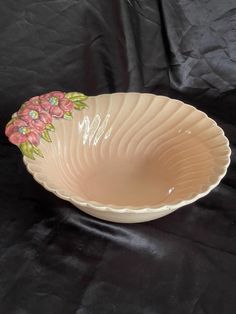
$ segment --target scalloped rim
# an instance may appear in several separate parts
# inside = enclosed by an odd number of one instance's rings
[[[193,110],[201,112],[205,118],[209,119],[212,123],[214,127],[218,128],[222,137],[225,142],[225,147],[227,151],[226,155],[227,161],[224,166],[222,166],[223,171],[214,184],[212,184],[203,192],[198,194],[191,198],[186,200],[178,201],[173,204],[168,204],[160,206],[146,206],[140,207],[127,205],[121,206],[117,206],[113,204],[103,204],[95,201],[91,201],[85,200],[74,195],[70,195],[64,194],[62,190],[57,190],[47,185],[47,183],[45,180],[41,180],[37,175],[41,173],[33,171],[30,167],[31,162],[28,158],[24,156],[23,160],[29,173],[34,177],[34,179],[46,189],[62,199],[66,200],[79,207],[88,207],[88,208],[103,212],[124,213],[140,214],[149,213],[161,212],[168,211],[172,210],[173,211],[183,206],[190,204],[203,197],[210,193],[214,188],[218,186],[222,179],[225,175],[228,167],[230,163],[231,150],[229,145],[229,141],[224,132],[222,128],[218,126],[216,122],[207,115],[207,114],[193,106],[185,103],[177,99],[172,98],[165,96],[148,93],[129,92],[125,93],[119,92],[121,93],[110,93],[100,94],[96,96],[89,96],[89,98],[95,98],[110,95],[118,94],[122,95],[127,94],[141,94],[155,96],[160,96],[168,98],[166,99],[178,100],[183,104],[192,108]]]

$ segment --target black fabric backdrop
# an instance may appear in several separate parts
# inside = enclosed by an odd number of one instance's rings
[[[236,308],[236,159],[235,155],[236,133],[236,0],[120,0],[16,0],[0,0],[0,111],[1,127],[0,170],[0,314],[108,314],[113,313],[146,314],[236,314]],[[27,172],[22,162],[22,157],[17,148],[9,143],[3,133],[5,123],[24,100],[51,90],[81,91],[89,95],[119,91],[138,91],[167,95],[189,102],[207,113],[219,123],[228,137],[233,151],[231,164],[227,174],[219,186],[206,197],[159,220],[140,224],[113,224],[92,218],[75,209],[72,205],[57,198],[39,186]]]

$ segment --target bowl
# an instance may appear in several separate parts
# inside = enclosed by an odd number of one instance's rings
[[[109,221],[127,223],[142,222],[160,218],[183,206],[191,203],[206,195],[217,186],[225,174],[230,161],[230,152],[229,143],[222,129],[204,113],[191,106],[180,101],[163,96],[143,93],[117,93],[88,97],[81,93],[74,92],[68,93],[56,91],[32,98],[24,103],[6,127],[6,134],[11,142],[19,147],[24,155],[24,163],[36,181],[49,191],[61,198],[70,202],[83,211],[95,217]]]

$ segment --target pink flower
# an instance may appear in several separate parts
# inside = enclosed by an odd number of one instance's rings
[[[36,129],[40,132],[44,131],[46,124],[50,124],[52,122],[52,118],[49,113],[44,110],[43,109],[38,103],[38,100],[36,103],[35,101],[37,97],[33,97],[35,98],[32,98],[21,107],[17,114],[19,118],[27,123],[31,128]]]
[[[24,121],[19,119],[13,119],[7,124],[5,132],[6,136],[9,137],[9,141],[15,145],[19,145],[27,141],[34,145],[38,145],[40,140],[40,134],[37,130],[30,128],[28,124]]]
[[[50,113],[53,117],[59,118],[63,117],[64,113],[72,111],[74,105],[72,101],[66,98],[63,92],[56,91],[54,92],[48,93],[40,96],[40,105],[41,105],[43,109]]]

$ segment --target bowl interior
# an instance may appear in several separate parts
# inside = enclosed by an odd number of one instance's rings
[[[84,201],[95,202],[117,206],[148,207],[157,207],[167,204],[172,204],[195,197],[198,193],[204,193],[212,185],[216,184],[220,177],[224,172],[229,159],[229,152],[228,143],[221,129],[203,113],[184,103],[161,96],[156,96],[149,94],[127,93],[110,94],[93,97],[87,99],[88,109],[78,112],[74,112],[73,121],[68,121],[61,119],[54,122],[56,131],[51,135],[52,143],[41,142],[40,146],[45,158],[37,158],[33,161],[27,160],[28,166],[40,182],[44,182],[49,189],[58,191],[63,194]]]

